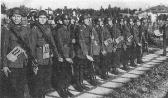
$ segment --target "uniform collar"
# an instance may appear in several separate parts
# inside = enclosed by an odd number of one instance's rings
[[[16,30],[17,31],[21,31],[23,26],[20,24],[17,25],[12,22],[9,23],[9,28],[12,29]]]

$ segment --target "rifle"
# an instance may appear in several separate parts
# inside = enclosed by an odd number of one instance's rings
[[[37,61],[32,54],[32,52],[30,48],[26,43],[26,42],[23,41],[21,37],[19,37],[15,31],[14,32],[13,28],[10,28],[10,29],[15,36],[16,36],[18,40],[17,41],[25,51],[28,56],[28,60],[31,61],[31,65],[33,65],[30,67],[37,68],[38,66],[38,65]]]
[[[91,49],[90,47],[91,53],[92,58],[93,56],[93,47],[94,39],[92,39],[92,36],[94,36],[93,32],[93,28],[90,28],[89,32],[90,30],[91,43]],[[95,75],[96,69],[95,71],[95,66],[93,61],[91,61],[91,66],[93,73],[92,77],[93,75],[93,79],[96,79]]]

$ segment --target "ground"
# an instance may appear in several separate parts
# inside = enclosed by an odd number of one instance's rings
[[[158,48],[151,48],[149,54],[147,54],[143,57],[144,63],[135,68],[132,69],[117,76],[113,75],[114,74],[109,74],[111,78],[105,81],[97,77],[98,81],[102,82],[101,83],[101,85],[94,87],[88,84],[86,81],[84,82],[86,86],[90,87],[90,90],[82,92],[77,92],[73,87],[69,87],[70,92],[72,92],[75,96],[73,97],[78,98],[161,98],[165,96],[168,88],[168,78],[167,80],[168,74],[168,70],[167,72],[168,66],[168,56],[162,56],[162,49]],[[52,92],[45,97],[48,98],[56,98],[60,96],[56,93],[58,92]]]
[[[136,79],[134,79],[123,86],[119,88],[114,89],[110,94],[107,94],[102,97],[115,98],[161,98],[165,97],[166,93],[168,90],[168,62],[164,62],[164,63],[159,64],[155,67],[138,78]]]

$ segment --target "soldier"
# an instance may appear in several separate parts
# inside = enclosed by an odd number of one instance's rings
[[[142,37],[139,26],[140,26],[140,21],[138,19],[134,19],[133,23],[134,21],[133,32],[132,30],[133,36],[133,40],[135,44],[136,48],[135,52],[137,60],[137,63],[141,63],[142,61],[142,55],[143,57],[142,50]]]
[[[62,16],[60,15],[59,15],[55,17],[54,21],[56,25],[55,30],[58,30],[61,26],[63,24],[60,17]]]
[[[142,42],[143,52],[146,52],[144,51],[148,52],[148,26],[147,22],[145,18],[141,18],[140,21],[141,22],[140,29],[141,30],[143,43]],[[142,63],[144,62],[139,62]]]
[[[147,42],[148,42],[149,34],[148,30],[149,26],[148,19],[146,18],[145,17],[143,21],[144,25],[144,35]],[[148,52],[148,51],[147,50],[147,52]]]
[[[25,98],[24,94],[25,92],[25,86],[27,83],[26,78],[26,74],[27,66],[30,66],[28,65],[27,64],[27,59],[28,54],[25,52],[27,52],[24,46],[24,45],[28,45],[29,45],[29,37],[28,35],[30,31],[30,28],[21,25],[21,21],[23,13],[20,8],[13,8],[10,14],[10,17],[11,21],[8,26],[2,29],[3,34],[4,38],[4,42],[2,44],[2,48],[3,48],[2,52],[3,60],[3,71],[4,73],[11,85],[9,85],[10,87],[8,88],[9,92],[9,94],[8,94],[10,98]],[[23,42],[24,44],[23,46]]]
[[[132,19],[129,18],[125,18],[124,21],[123,30],[124,40],[124,44],[126,48],[124,48],[124,52],[123,55],[124,53],[123,58],[124,56],[123,60],[124,58],[123,63],[123,68],[124,70],[128,70],[129,68],[128,67],[128,63],[130,59],[130,65],[133,66],[134,66],[134,62],[133,57],[134,57],[133,54],[135,53],[132,53],[135,48],[134,46],[133,39],[132,30],[132,26],[133,24]]]
[[[130,39],[130,47],[128,47],[128,52],[130,55],[130,59],[129,57],[130,62],[130,66],[135,67],[138,65],[135,63],[136,55],[136,45],[140,43],[138,43],[138,39],[137,35],[134,34],[138,34],[136,32],[136,24],[134,27],[134,23],[132,18],[131,18],[127,21],[129,21],[129,26],[131,34],[131,36],[129,37],[127,37],[128,43]]]
[[[52,55],[54,55],[54,62],[63,62],[63,60],[58,52],[52,35],[51,30],[47,24],[47,14],[44,10],[40,10],[38,14],[38,21],[32,29],[30,36],[31,45],[30,45],[32,52],[33,56],[36,57],[38,66],[34,69],[35,73],[36,74],[32,75],[33,79],[34,79],[32,83],[33,86],[32,87],[30,93],[31,94],[33,98],[44,98],[45,94],[52,90],[53,90],[51,85],[52,63]],[[55,66],[57,66],[56,64]]]
[[[64,14],[61,17],[61,19],[63,23],[63,25],[58,29],[57,34],[57,38],[55,38],[57,42],[58,46],[58,50],[61,54],[62,58],[63,56],[64,61],[63,63],[57,66],[57,67],[59,66],[60,67],[56,69],[58,69],[56,73],[57,74],[55,78],[60,79],[56,82],[57,81],[53,81],[54,83],[54,87],[59,93],[59,89],[60,90],[63,90],[63,95],[62,92],[58,94],[60,94],[60,96],[64,98],[70,96],[68,97],[72,97],[73,95],[72,93],[68,91],[68,88],[71,82],[72,76],[74,74],[73,65],[72,67],[73,62],[72,60],[73,56],[72,58],[72,53],[70,52],[73,52],[71,48],[72,48],[72,42],[70,34],[70,31],[68,27],[69,23],[69,19],[68,15]]]
[[[61,15],[57,15],[59,16],[56,16],[54,20],[55,26],[53,28],[52,34],[54,37],[54,40],[57,40],[55,38],[58,38],[56,37],[57,35],[57,30],[62,26],[62,22],[60,16],[61,18]],[[57,43],[56,44],[57,46]]]
[[[112,22],[113,22],[112,31],[113,32],[110,32],[112,36],[113,41],[114,39],[113,48],[112,56],[113,58],[113,62],[112,71],[110,71],[114,74],[119,74],[120,73],[118,69],[120,68],[122,64],[121,61],[121,55],[122,49],[123,37],[121,33],[117,19],[113,19]]]
[[[165,20],[165,25],[163,27],[163,56],[166,56],[166,49],[168,41],[168,17],[166,21]]]
[[[1,48],[0,56],[0,69],[4,68],[3,67],[3,63],[2,63],[4,58],[6,58],[6,55],[1,55],[2,54],[4,50],[2,49],[4,49],[3,44],[5,44],[4,40],[5,41],[6,32],[4,32],[8,26],[9,22],[9,17],[8,19],[6,14],[3,18],[3,16],[1,16],[1,29],[2,27],[1,36],[1,43],[0,50]],[[9,92],[10,85],[8,79],[5,75],[3,71],[1,69],[0,74],[0,96],[3,98],[4,98],[5,95],[9,95],[9,94],[10,90]]]
[[[51,31],[55,30],[56,25],[54,19],[54,15],[50,14],[48,16],[48,23],[51,29]]]
[[[76,31],[78,26],[76,22],[77,20],[77,19],[74,15],[72,18],[71,16],[69,27],[71,33],[72,43],[75,44],[76,42],[76,34],[77,32]]]
[[[96,30],[98,34],[99,40],[100,49],[100,53],[99,56],[100,54],[100,59],[99,68],[101,69],[100,76],[102,79],[106,79],[108,78],[108,74],[109,68],[110,68],[112,63],[111,64],[112,59],[111,61],[112,56],[111,55],[113,46],[112,48],[112,40],[111,35],[107,28],[104,26],[103,21],[104,21],[102,17],[101,19],[100,16],[97,20]]]
[[[124,28],[123,30],[124,24],[124,20],[125,19],[121,18],[119,20],[120,30],[122,35],[124,30]]]
[[[77,17],[76,16],[72,16],[70,20],[70,24],[69,26],[70,32],[70,36],[72,40],[71,44],[72,43],[71,47],[72,45],[71,51],[72,49],[72,55],[74,63],[73,65],[74,69],[74,73],[72,81],[72,86],[77,90],[81,92],[86,88],[82,83],[83,79],[82,81],[82,77],[80,67],[82,66],[78,65],[78,59],[75,54],[77,54],[77,48],[79,43],[78,42],[78,36],[79,32],[78,34],[79,25],[75,22],[77,21]]]
[[[77,64],[80,65],[81,72],[83,72],[80,74],[83,74],[81,78],[81,80],[82,82],[84,78],[85,79],[92,85],[96,85],[98,84],[96,80],[95,79],[95,71],[93,63],[93,60],[94,62],[91,52],[92,54],[91,49],[92,51],[91,46],[91,38],[92,28],[90,27],[90,23],[88,15],[82,15],[80,18],[79,22],[81,25],[78,32],[79,34],[79,44],[77,48],[77,55],[76,53],[78,60]]]
[[[111,29],[113,25],[112,19],[110,17],[106,17],[108,18],[105,18],[104,22],[106,27],[110,33],[111,31],[112,33],[112,29]]]
[[[147,28],[145,24],[144,23],[144,18],[141,18],[140,20],[140,24],[139,28],[140,34],[139,38],[141,39],[142,43],[142,49],[141,56],[138,60],[137,58],[137,63],[139,64],[143,63],[142,58],[144,51],[146,51],[146,49],[148,53],[148,44],[147,39],[146,40],[148,33],[147,35],[148,31],[147,33]]]
[[[110,33],[112,40],[113,38],[113,43],[112,43],[114,47],[114,42],[115,44],[113,36],[114,32],[113,34],[114,31],[114,27],[113,29],[114,23],[113,25],[114,22],[112,17],[107,17],[107,19],[106,17],[104,22],[105,24],[106,29],[107,28]],[[111,68],[109,68],[110,70],[112,67],[112,71],[115,67],[114,61],[114,57],[111,57],[111,63],[110,61],[111,64],[110,65],[112,66],[108,66]],[[111,56],[115,55],[114,54],[114,48],[113,46]],[[121,31],[121,30],[120,29],[120,31]]]
[[[34,28],[33,27],[35,24],[37,16],[37,12],[34,10],[35,11],[31,11],[28,15],[27,17],[28,19],[29,24],[30,22],[30,28]]]

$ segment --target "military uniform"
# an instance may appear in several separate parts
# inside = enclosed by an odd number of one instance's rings
[[[39,24],[40,27],[34,26],[30,35],[31,43],[30,47],[31,47],[32,52],[33,56],[37,59],[38,66],[38,70],[37,75],[34,75],[32,76],[34,80],[33,84],[33,88],[31,92],[31,95],[36,98],[41,98],[45,94],[52,88],[51,85],[52,64],[52,55],[56,56],[55,58],[59,57],[59,56],[56,45],[55,44],[51,31],[48,25],[44,24],[44,25]],[[51,43],[50,43],[46,41],[43,34],[40,29],[43,29],[44,33],[48,36],[46,36],[49,40],[50,38]],[[52,44],[53,47],[51,47],[51,44]],[[52,48],[54,49],[51,49]]]
[[[139,27],[139,38],[141,45],[142,43],[141,50],[141,51],[138,58],[137,59],[137,63],[142,63],[143,62],[142,59],[143,54],[146,49],[147,51],[147,38],[146,40],[147,37],[145,35],[146,29],[145,31],[146,26],[145,28],[144,24],[141,24]]]
[[[135,51],[136,57],[134,58],[137,58],[137,63],[142,63],[142,58],[143,54],[142,47],[142,37],[141,33],[142,35],[140,28],[136,23],[133,27],[133,34],[134,42],[136,46],[136,53]]]
[[[100,48],[100,52],[99,56],[100,54],[100,59],[99,68],[101,69],[101,73],[100,74],[101,78],[107,78],[107,72],[109,71],[109,67],[110,69],[112,65],[112,58],[111,60],[112,56],[111,54],[113,49],[112,42],[112,40],[111,35],[107,28],[105,26],[101,26],[97,25],[96,28],[97,34],[98,32],[99,42]],[[103,53],[104,51],[105,53],[105,54]]]
[[[90,28],[92,33],[91,34],[91,44],[92,50],[91,51],[93,56],[95,68],[95,73],[99,75],[101,74],[100,61],[101,63],[100,54],[100,42],[98,32],[95,30],[97,29],[92,26],[91,28]]]
[[[147,47],[148,41],[147,43],[148,39],[148,30],[147,23],[146,25],[143,21],[143,19],[141,19],[141,25],[139,26],[140,30],[140,35],[142,38],[142,53],[146,51],[148,52],[148,48],[147,50],[148,45]]]
[[[67,89],[69,86],[71,81],[72,75],[72,71],[71,64],[67,62],[64,60],[64,62],[57,66],[55,67],[57,67],[55,73],[56,76],[53,78],[55,78],[53,82],[54,82],[54,88],[58,90],[63,89]],[[71,41],[70,32],[68,28],[63,25],[63,26],[59,28],[57,32],[57,36],[53,36],[58,38],[55,38],[57,42],[58,51],[64,59],[66,58],[72,58],[71,53],[72,52],[71,49],[72,48],[71,45],[72,45]],[[57,80],[55,80],[55,79],[59,79]]]
[[[18,36],[24,41],[28,44],[29,44],[29,36],[28,36],[30,29],[28,27],[19,25],[16,25],[12,23],[10,23],[8,27],[3,29],[2,30],[4,38],[4,42],[2,44],[2,48],[3,48],[2,52],[3,60],[3,67],[8,67],[11,72],[8,75],[8,79],[10,86],[8,90],[10,91],[8,95],[12,97],[10,98],[25,98],[24,94],[25,92],[25,85],[27,84],[26,75],[26,70],[28,65],[27,64],[27,55],[22,47],[18,42],[18,38],[12,33],[11,29],[13,29]]]
[[[75,24],[70,24],[69,29],[70,27],[71,39],[72,44],[71,47],[72,45],[71,51],[72,49],[72,54],[73,60],[74,64],[73,62],[74,73],[72,81],[72,84],[75,89],[81,92],[84,90],[83,79],[83,75],[82,70],[83,72],[81,64],[79,64],[80,59],[76,56],[79,45],[79,31],[78,33],[79,29],[79,25]]]
[[[163,33],[163,55],[167,56],[166,55],[166,49],[168,41],[168,23],[166,23],[163,28],[164,28]]]
[[[91,45],[91,29],[90,27],[85,25],[81,25],[79,29],[79,45],[77,50],[77,54],[76,55],[79,61],[78,64],[80,64],[81,68],[82,67],[81,69],[83,70],[81,74],[83,74],[82,77],[83,75],[82,79],[83,77],[82,82],[84,78],[85,79],[90,83],[93,85],[95,85],[95,72],[94,68],[93,63],[86,58],[86,55],[88,55],[92,56]]]
[[[149,38],[149,33],[148,29],[149,27],[149,23],[147,23],[147,20],[144,24],[144,36],[146,40],[147,43]],[[146,51],[148,52],[147,48]],[[145,18],[145,20],[146,20],[146,19]],[[146,43],[145,42],[145,44],[146,44]]]
[[[133,31],[132,25],[131,25],[127,23],[128,24],[124,24],[123,31],[124,39],[126,47],[126,50],[124,52],[124,57],[123,55],[124,59],[123,63],[124,67],[127,67],[128,66],[128,62],[130,59],[130,64],[133,65],[134,65],[135,51],[136,48],[134,43],[133,38],[132,29]]]
[[[112,39],[115,40],[113,44],[113,48],[114,46],[112,54],[113,60],[113,64],[112,68],[114,69],[114,73],[116,73],[115,69],[116,71],[116,68],[120,68],[121,63],[121,59],[122,45],[123,41],[121,40],[118,40],[118,42],[116,42],[118,38],[119,39],[121,38],[122,39],[122,35],[120,29],[119,30],[119,25],[116,23],[114,23],[112,27],[112,33],[111,31]]]

